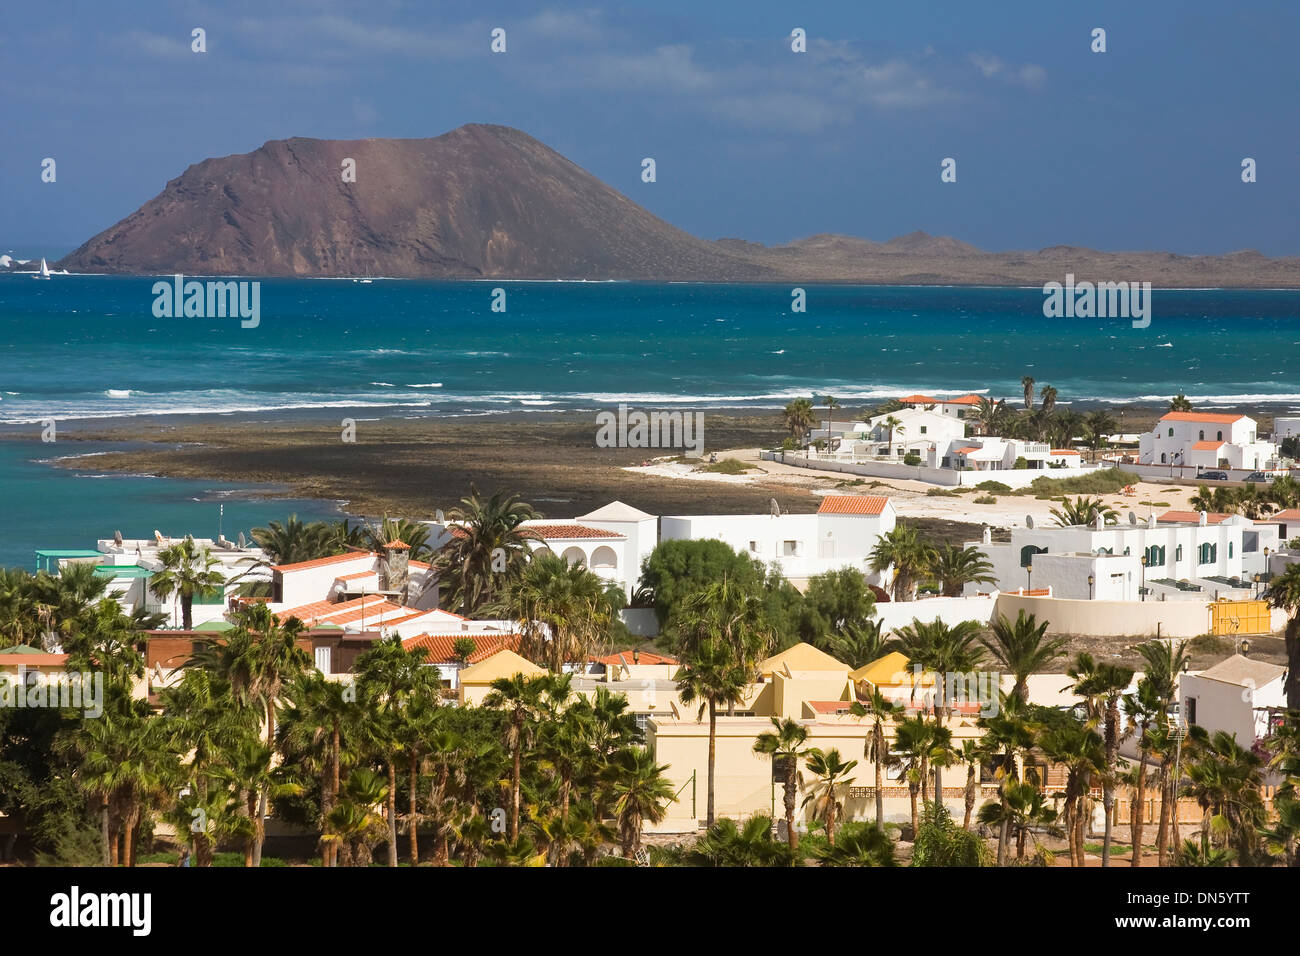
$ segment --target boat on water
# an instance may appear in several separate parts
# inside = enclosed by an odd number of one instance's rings
[[[32,278],[50,280],[50,274],[46,260],[42,257],[40,273],[35,275]]]

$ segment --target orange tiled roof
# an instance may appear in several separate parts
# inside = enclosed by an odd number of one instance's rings
[[[1198,511],[1172,510],[1161,515],[1157,520],[1162,523],[1199,523],[1200,517]],[[1207,524],[1217,524],[1232,516],[1230,514],[1210,512],[1207,515]]]
[[[395,539],[386,543],[385,547],[396,550],[410,550],[410,545],[399,539]]]
[[[842,710],[847,713],[855,701],[838,700],[833,701],[810,700],[806,702],[811,709],[816,713],[833,715]]]
[[[958,404],[976,406],[980,405],[981,397],[974,394],[969,394],[964,396],[941,400],[947,404]]]
[[[1223,446],[1224,442],[1212,440],[1202,440],[1194,443],[1191,450],[1200,450],[1204,451],[1215,450]]]
[[[1279,521],[1283,522],[1300,521],[1300,509],[1288,509],[1278,512],[1270,516],[1264,520],[1271,521]]]
[[[954,450],[954,454],[969,454],[969,453],[982,450],[982,446],[969,446]]]
[[[882,514],[889,500],[886,496],[828,495],[823,497],[818,509],[818,514],[855,514],[878,515]]]
[[[1071,449],[1051,449],[1049,454],[1058,456],[1061,455],[1070,455],[1079,456],[1080,454],[1077,450]]]
[[[523,529],[539,537],[553,539],[582,539],[599,538],[622,539],[626,536],[616,532],[585,526],[574,523],[527,525]]]
[[[1231,424],[1246,417],[1242,415],[1196,412],[1169,412],[1162,416],[1161,421],[1180,421]]]
[[[426,652],[426,662],[432,664],[448,664],[456,661],[453,650],[454,641],[464,638],[475,641],[476,649],[468,656],[468,663],[474,664],[505,648],[517,652],[520,636],[516,634],[492,633],[451,633],[435,635],[423,634],[402,641],[404,649],[423,648]]]
[[[324,557],[307,561],[284,565],[272,565],[272,571],[295,571],[327,566],[331,564],[351,561],[363,558],[368,558],[372,559],[376,556],[374,552],[360,551]]]
[[[900,403],[911,404],[937,404],[941,400],[921,394],[913,394],[899,399]]]
[[[366,577],[377,576],[377,572],[372,570],[370,571],[365,571],[339,576],[334,580],[345,581],[355,580]]]

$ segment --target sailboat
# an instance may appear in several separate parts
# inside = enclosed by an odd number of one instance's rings
[[[32,278],[50,280],[50,274],[47,263],[45,258],[42,258],[40,273]]]

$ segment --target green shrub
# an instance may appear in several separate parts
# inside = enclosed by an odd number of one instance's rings
[[[960,492],[945,488],[931,488],[927,490],[926,495],[930,497],[960,497]]]
[[[1135,484],[1141,480],[1137,475],[1114,468],[1107,468],[1095,472],[1061,479],[1042,477],[1035,478],[1027,489],[1022,489],[1021,494],[1033,494],[1040,499],[1044,497],[1057,498],[1067,495],[1101,495],[1119,492],[1127,485]]]
[[[909,452],[904,456],[903,463],[909,466],[919,466],[921,463],[921,458],[919,454],[914,452]]]
[[[751,466],[734,458],[728,458],[709,464],[703,465],[700,470],[713,473],[736,475],[745,473],[751,470]]]
[[[1028,461],[1022,456],[1016,458],[1013,467],[1015,469],[1024,469],[1028,467]]]
[[[978,496],[973,499],[973,503],[984,504],[997,504],[997,498],[991,495],[986,494]]]
[[[976,485],[975,489],[990,492],[1009,493],[1012,489],[1004,483],[994,480],[986,480]]]

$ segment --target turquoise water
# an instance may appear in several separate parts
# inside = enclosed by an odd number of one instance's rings
[[[807,313],[791,314],[788,287],[604,283],[445,283],[410,281],[263,280],[260,326],[243,330],[238,319],[153,318],[153,278],[59,277],[44,283],[25,276],[0,276],[0,422],[155,413],[274,412],[309,408],[452,416],[586,409],[620,402],[708,407],[754,407],[781,404],[792,396],[831,392],[844,403],[861,403],[916,390],[1018,395],[1023,374],[1057,386],[1061,400],[1164,400],[1181,390],[1201,403],[1300,402],[1294,359],[1300,352],[1300,291],[1155,291],[1151,328],[1135,330],[1127,319],[1045,319],[1041,289],[808,286]],[[506,313],[490,311],[494,287],[506,289]]]
[[[215,537],[220,529],[230,539],[295,511],[305,520],[337,517],[337,509],[324,502],[289,499],[265,500],[249,498],[249,487],[224,483],[102,473],[95,470],[93,452],[110,448],[80,441],[69,447],[38,442],[0,440],[0,566],[33,569],[35,548],[94,548],[97,539],[110,539],[119,529],[126,538],[150,538],[156,529],[169,537],[191,533],[198,537]],[[77,469],[56,468],[44,462],[64,454],[88,455]]]
[[[262,280],[259,326],[244,330],[238,318],[154,318],[153,278],[58,276],[47,282],[0,275],[0,423],[32,443],[0,442],[1,562],[28,564],[35,547],[84,547],[118,529],[127,535],[216,533],[217,503],[227,501],[227,536],[295,509],[309,516],[330,513],[329,503],[253,501],[229,485],[150,478],[94,477],[92,457],[80,473],[32,463],[59,454],[38,441],[41,419],[109,419],[132,415],[225,413],[257,418],[333,415],[362,417],[522,415],[627,404],[738,409],[777,406],[794,396],[834,394],[850,411],[886,397],[916,391],[1020,396],[1023,374],[1058,387],[1060,401],[1162,401],[1181,391],[1201,405],[1300,406],[1300,291],[1154,291],[1151,327],[1135,330],[1128,319],[1045,319],[1040,289],[807,286],[807,312],[792,313],[789,287],[685,284]],[[506,292],[506,312],[492,312],[493,289]]]

